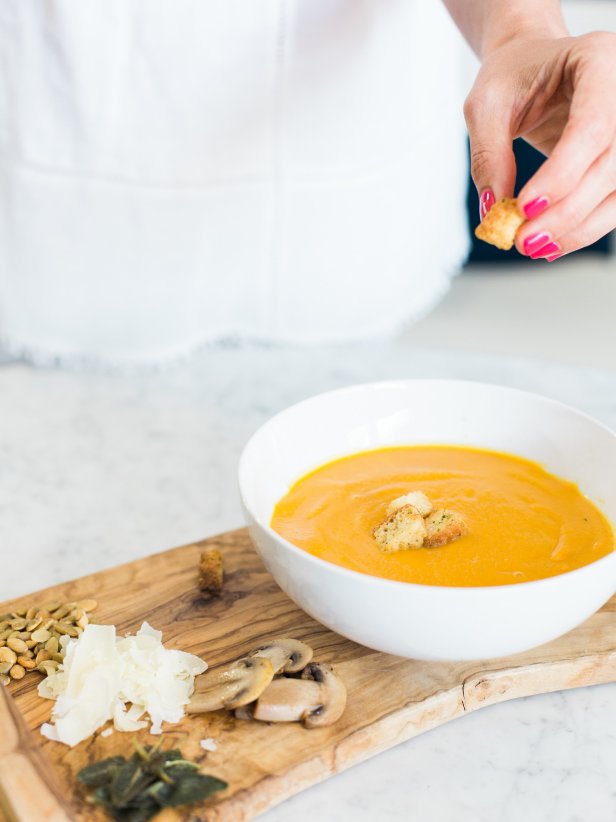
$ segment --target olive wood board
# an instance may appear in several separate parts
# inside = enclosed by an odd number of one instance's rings
[[[163,632],[165,645],[200,655],[212,666],[240,657],[266,637],[285,636],[300,638],[315,649],[315,659],[333,664],[348,689],[348,706],[340,721],[329,727],[309,730],[296,723],[272,725],[241,720],[225,712],[185,717],[179,725],[165,726],[164,745],[181,747],[184,755],[202,762],[203,770],[227,781],[229,788],[199,806],[161,812],[158,821],[229,822],[248,820],[306,788],[399,743],[475,709],[512,698],[616,680],[616,597],[578,628],[558,640],[515,657],[475,662],[438,663],[408,660],[372,651],[341,637],[317,623],[287,598],[263,566],[243,529],[122,565],[0,605],[0,614],[20,605],[58,599],[69,601],[93,597],[100,603],[91,620],[116,625],[119,633],[135,632],[144,620]],[[131,734],[116,732],[105,738],[99,733],[72,749],[41,737],[39,726],[50,718],[51,702],[37,696],[38,673],[0,689],[0,805],[7,819],[22,822],[56,822],[106,819],[102,811],[87,804],[74,776],[86,764],[131,750]],[[225,583],[221,595],[204,598],[197,589],[198,557],[204,546],[218,546],[224,555]],[[204,752],[198,742],[212,736],[218,745],[216,752]],[[135,735],[144,743],[158,740],[143,730]]]

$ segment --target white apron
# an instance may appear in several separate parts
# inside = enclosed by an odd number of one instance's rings
[[[0,7],[0,335],[4,349],[39,361],[85,359],[113,362],[163,361],[209,341],[230,338],[304,342],[348,340],[386,335],[431,308],[464,258],[467,244],[463,205],[466,167],[462,113],[461,39],[438,0],[44,0],[2,0]]]

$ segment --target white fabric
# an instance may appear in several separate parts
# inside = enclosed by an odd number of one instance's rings
[[[303,342],[342,340],[386,334],[431,307],[464,257],[467,242],[463,208],[466,162],[461,106],[460,37],[437,0],[81,0],[2,0],[0,7],[0,336],[11,350],[41,357],[86,357],[114,361],[158,361],[226,336]]]

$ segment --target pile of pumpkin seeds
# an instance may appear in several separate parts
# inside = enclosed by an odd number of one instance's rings
[[[50,601],[38,606],[20,609],[0,616],[0,684],[7,685],[11,679],[20,680],[30,671],[37,671],[47,676],[57,671],[59,665],[63,662],[65,649],[62,637],[77,638],[89,623],[89,613],[98,606],[95,599],[85,599],[80,601],[68,602]]]

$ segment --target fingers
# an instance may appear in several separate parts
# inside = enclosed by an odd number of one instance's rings
[[[531,220],[548,207],[560,201],[575,190],[588,170],[613,142],[616,134],[616,106],[605,102],[616,100],[616,75],[612,62],[602,59],[595,63],[592,53],[575,67],[574,88],[568,121],[550,157],[520,191],[518,199],[521,210]]]
[[[532,256],[546,256],[537,253],[550,242],[560,245],[562,238],[572,233],[575,229],[586,221],[594,211],[616,188],[616,146],[612,146],[593,164],[574,191],[534,219],[524,224],[516,236],[516,246],[520,253]]]
[[[535,259],[544,258],[551,262],[559,257],[587,246],[595,242],[610,232],[616,224],[616,193],[612,193],[581,223],[572,230],[554,240],[550,240],[530,255]]]
[[[509,109],[499,91],[494,90],[489,93],[473,90],[465,102],[464,112],[469,133],[471,152],[471,173],[482,203],[482,212],[487,211],[496,199],[513,196],[516,172],[515,159],[512,146],[512,137],[509,126],[510,118]]]

